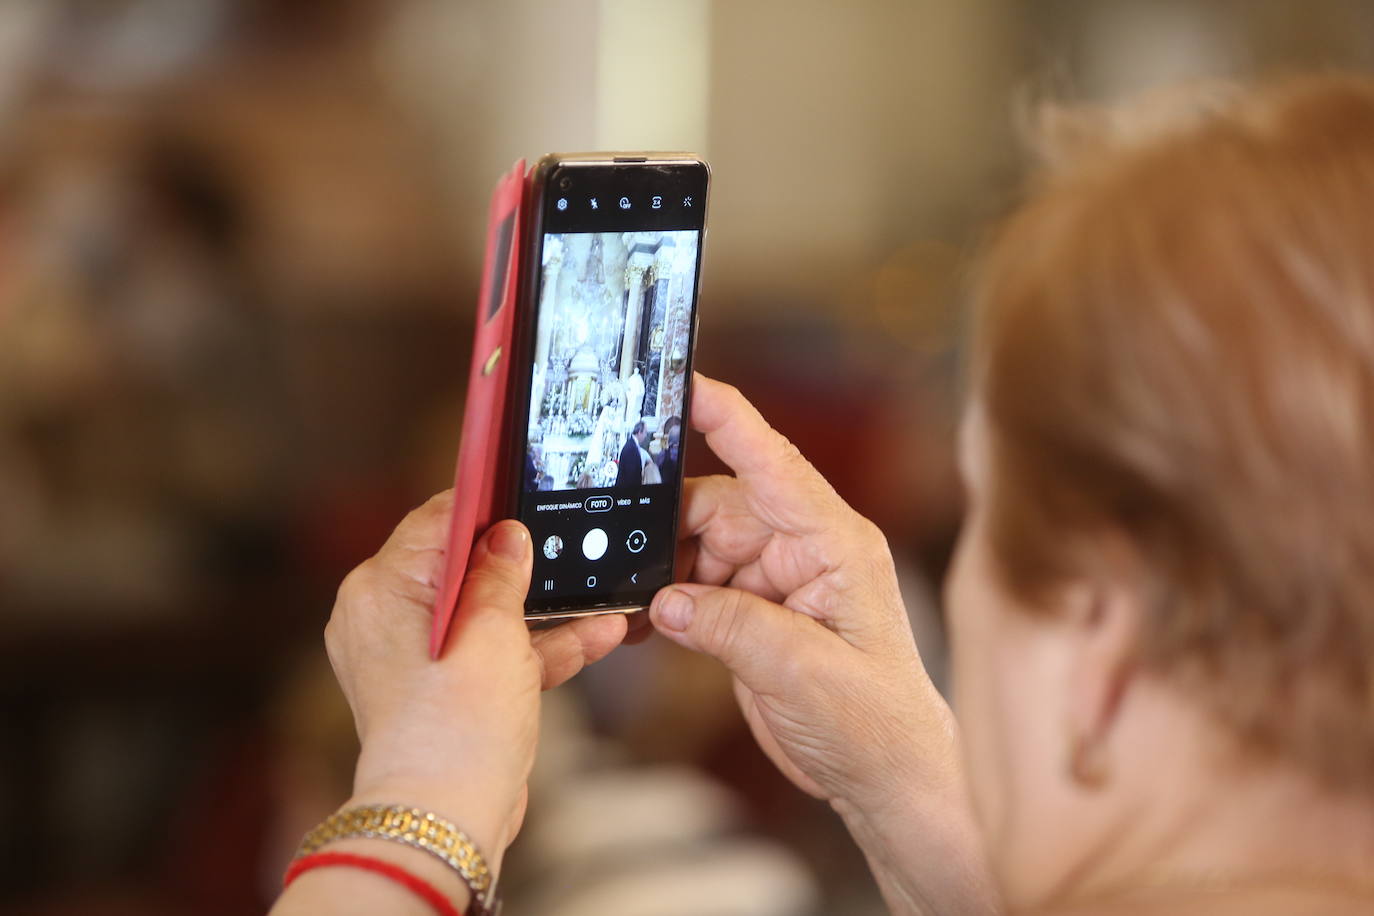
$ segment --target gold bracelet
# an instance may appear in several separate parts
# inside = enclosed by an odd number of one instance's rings
[[[398,805],[370,805],[336,812],[307,834],[296,854],[296,859],[312,854],[328,843],[349,838],[378,838],[398,841],[430,853],[454,869],[470,889],[477,909],[468,911],[475,916],[499,913],[493,877],[484,859],[468,836],[451,823],[430,812]]]

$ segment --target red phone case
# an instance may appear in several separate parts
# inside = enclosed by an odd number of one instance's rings
[[[492,195],[482,281],[479,298],[467,396],[454,480],[454,505],[445,557],[445,571],[434,609],[430,648],[431,658],[439,658],[451,627],[473,542],[504,513],[501,499],[508,470],[502,454],[510,362],[512,355],[515,304],[521,265],[523,206],[526,188],[525,161],[520,159],[498,183]],[[504,289],[492,290],[495,282],[502,282]],[[504,273],[499,269],[502,258],[506,260]]]

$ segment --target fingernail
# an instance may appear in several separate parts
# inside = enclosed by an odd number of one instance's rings
[[[491,537],[489,546],[493,553],[504,558],[515,561],[523,560],[527,549],[528,535],[523,526],[512,524],[503,524],[496,528]]]
[[[691,597],[685,592],[675,589],[670,589],[664,595],[660,602],[658,612],[659,622],[666,628],[679,632],[683,632],[689,627],[694,611],[694,603]]]

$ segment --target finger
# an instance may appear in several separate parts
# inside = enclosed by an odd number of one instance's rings
[[[541,663],[542,675],[542,689],[546,690],[564,683],[588,665],[600,660],[623,642],[627,632],[627,622],[624,615],[615,614],[581,618],[534,634],[531,641]]]
[[[707,585],[723,585],[751,592],[767,600],[780,603],[787,597],[787,592],[778,586],[764,569],[761,552],[745,558],[738,555],[728,558],[718,555],[706,538],[702,538],[689,581]]]
[[[772,428],[753,405],[734,387],[697,373],[694,377],[691,414],[693,427],[705,435],[708,445],[721,460],[742,477],[759,476],[775,477],[784,472],[816,474],[814,470],[791,442]]]
[[[691,581],[699,549],[697,540],[693,537],[678,541],[675,549],[674,568],[675,581]]]
[[[689,578],[693,582],[709,585],[725,585],[733,577],[739,566],[737,562],[719,557],[709,549],[699,544]]]
[[[636,645],[643,642],[653,635],[654,628],[647,612],[639,612],[627,616],[627,631],[623,643],[627,645]]]
[[[761,556],[737,568],[726,584],[731,587],[750,592],[769,601],[787,605],[794,610],[807,610],[790,600],[787,590],[779,586],[765,569],[765,558]],[[778,565],[787,562],[783,559]]]
[[[410,512],[397,526],[375,556],[386,566],[402,572],[429,585],[435,585],[442,572],[442,552],[445,547],[453,504],[453,490],[449,489],[436,494],[420,506]]]
[[[720,547],[727,547],[733,553],[755,554],[772,533],[771,529],[756,516],[748,503],[744,484],[737,478],[721,475],[685,479],[679,528],[681,538],[696,536],[709,531]]]
[[[831,646],[836,637],[813,619],[742,590],[681,583],[659,591],[651,605],[651,616],[658,631],[681,646],[718,658],[742,682],[756,693],[775,694],[796,677],[796,667],[813,663],[819,654]]]
[[[716,485],[717,506],[703,505],[704,518],[694,518],[690,532],[726,540],[750,540],[760,532],[806,535],[822,534],[835,526],[836,519],[849,510],[837,493],[791,442],[772,428],[736,388],[698,375],[693,388],[693,425],[704,434],[711,450],[738,474],[732,489],[724,484]]]
[[[447,535],[447,525],[454,501],[454,494],[451,488],[435,494],[420,506],[413,510],[399,523],[383,546],[383,550],[391,548],[417,548],[442,547]]]
[[[454,617],[454,627],[480,624],[484,621],[496,621],[524,627],[524,602],[528,589],[532,564],[531,538],[526,527],[517,521],[506,520],[492,527],[479,541],[473,550]]]
[[[714,475],[707,477],[690,477],[683,480],[679,518],[679,527],[678,536],[680,542],[688,540],[696,535],[705,522],[715,515],[722,500],[722,495],[712,490],[720,486],[717,482],[722,475]]]
[[[739,568],[756,560],[773,536],[773,529],[754,515],[746,505],[742,494],[743,486],[738,479],[724,476],[689,478],[684,484],[684,495],[681,513],[678,574],[680,579],[712,584],[726,584]]]

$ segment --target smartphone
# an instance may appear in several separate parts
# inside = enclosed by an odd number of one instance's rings
[[[692,154],[556,154],[543,157],[531,171],[526,190],[521,277],[515,332],[517,358],[512,365],[508,485],[512,515],[528,526],[534,541],[534,565],[525,608],[529,620],[546,620],[602,613],[622,613],[645,608],[659,589],[672,582],[697,325],[697,305],[709,183],[708,163]]]

